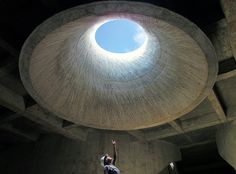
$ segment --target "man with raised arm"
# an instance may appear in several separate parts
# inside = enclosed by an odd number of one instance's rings
[[[120,174],[120,170],[115,166],[117,156],[116,143],[113,139],[112,141],[113,149],[113,158],[108,155],[108,154],[104,156],[101,158],[101,162],[104,168],[104,174]]]

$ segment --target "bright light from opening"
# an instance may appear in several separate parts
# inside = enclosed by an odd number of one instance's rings
[[[175,166],[173,162],[171,162],[170,165],[171,169],[174,169],[174,165]]]
[[[133,21],[126,19],[114,19],[104,23],[96,29],[95,38],[97,44],[103,49],[112,53],[128,53],[136,50],[140,48],[145,42],[147,38],[146,33],[142,27],[140,25]]]

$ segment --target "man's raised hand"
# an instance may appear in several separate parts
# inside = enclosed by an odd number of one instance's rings
[[[112,144],[115,145],[116,145],[116,141],[114,140],[112,140]]]

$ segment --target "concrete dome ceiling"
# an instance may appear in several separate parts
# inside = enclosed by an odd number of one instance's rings
[[[78,124],[94,128],[120,130],[128,130],[144,128],[160,125],[180,117],[194,108],[206,97],[209,90],[214,84],[218,70],[215,52],[209,40],[197,26],[183,17],[168,10],[152,5],[143,3],[122,1],[106,1],[76,7],[62,12],[50,18],[36,28],[26,41],[22,49],[20,57],[20,71],[22,80],[26,88],[33,98],[44,108],[60,117]],[[97,47],[94,41],[94,31],[102,22],[115,18],[123,18],[130,19],[140,24],[147,33],[148,39],[142,48],[135,52],[122,54],[108,54]]]

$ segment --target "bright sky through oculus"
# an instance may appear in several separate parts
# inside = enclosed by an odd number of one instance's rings
[[[133,21],[126,19],[115,19],[107,22],[101,25],[96,31],[95,35],[95,39],[98,45],[105,50],[114,53],[126,53],[134,51],[141,47],[144,42],[145,42],[146,38],[146,34],[144,30],[140,25]]]

